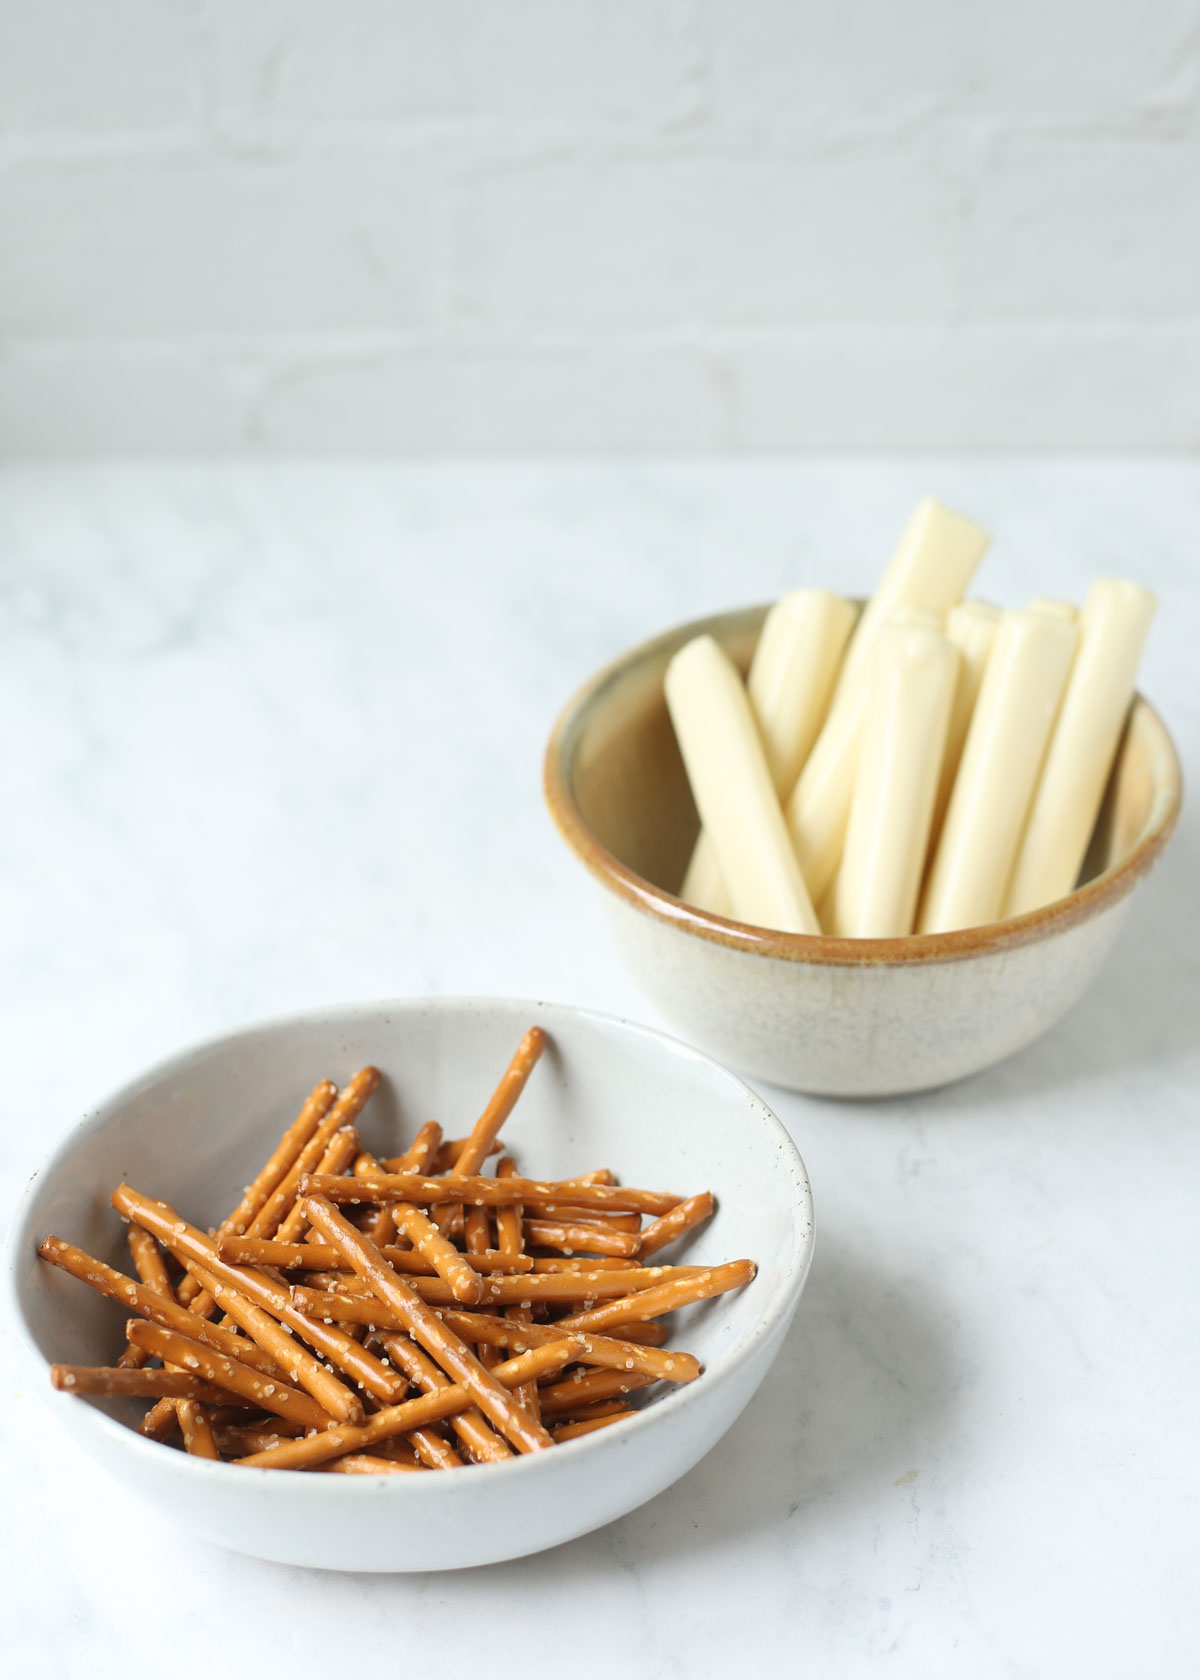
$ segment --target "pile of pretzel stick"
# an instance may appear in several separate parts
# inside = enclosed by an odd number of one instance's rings
[[[139,1396],[152,1403],[139,1427],[144,1435],[201,1457],[255,1467],[367,1474],[446,1469],[538,1451],[632,1417],[636,1391],[696,1379],[702,1368],[690,1353],[666,1349],[665,1314],[748,1284],[756,1272],[748,1259],[708,1267],[657,1264],[658,1254],[711,1215],[711,1192],[689,1197],[622,1187],[606,1167],[554,1182],[520,1176],[510,1154],[499,1157],[493,1177],[483,1170],[500,1151],[498,1136],[542,1053],[547,1035],[532,1027],[468,1137],[446,1140],[437,1121],[424,1124],[402,1156],[380,1160],[361,1145],[358,1121],[382,1077],[373,1066],[359,1071],[340,1092],[328,1079],[319,1083],[231,1214],[213,1232],[199,1229],[168,1204],[122,1183],[110,1200],[125,1221],[135,1279],[53,1235],[40,1244],[40,1256],[128,1309],[124,1349],[111,1367],[52,1366],[53,1386],[69,1393]]]

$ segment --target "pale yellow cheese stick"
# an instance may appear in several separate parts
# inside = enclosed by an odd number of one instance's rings
[[[917,932],[939,932],[993,922],[1002,914],[1004,894],[1077,639],[1076,627],[1058,616],[1019,609],[1002,613],[988,658],[937,850],[929,873],[918,918]]]
[[[737,919],[786,932],[817,933],[820,929],[792,849],[744,685],[736,667],[711,636],[700,636],[687,644],[671,660],[664,679],[667,703],[702,824],[708,831]]]
[[[1062,896],[1074,888],[1094,827],[1133,692],[1138,664],[1156,605],[1155,597],[1134,583],[1116,580],[1098,580],[1091,588],[1080,615],[1078,649],[1033,800],[1004,903],[1004,915],[1017,915]]]
[[[999,609],[986,602],[966,601],[954,605],[945,616],[944,634],[961,656],[929,839],[930,853],[936,849],[986,663],[1000,615]]]
[[[1028,610],[1046,613],[1062,618],[1072,623],[1076,623],[1078,619],[1078,611],[1072,603],[1046,597],[1036,597],[1028,603]]]
[[[838,867],[854,785],[858,740],[866,707],[866,694],[871,650],[880,630],[901,606],[920,607],[941,617],[962,595],[990,540],[982,529],[928,497],[918,505],[874,597],[866,607],[850,642],[830,713],[785,806],[785,816],[805,882],[813,899],[821,899]]]
[[[911,933],[925,860],[930,825],[960,660],[959,652],[936,630],[892,625],[881,633],[875,653],[844,848],[832,902],[831,931],[847,937],[892,937]]]
[[[791,789],[824,719],[846,644],[857,615],[851,603],[824,589],[802,589],[786,593],[766,614],[748,675],[747,691],[775,788],[781,796]],[[687,902],[725,917],[732,914],[732,907],[710,842],[702,828],[680,892]]]

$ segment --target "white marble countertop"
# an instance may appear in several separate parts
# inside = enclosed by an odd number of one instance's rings
[[[1135,575],[1161,595],[1141,684],[1167,716],[1195,785],[1200,739],[1200,467],[1184,463],[869,463],[511,466],[189,464],[14,467],[0,477],[0,927],[5,1064],[1,1203],[6,1220],[26,1176],[83,1107],[162,1053],[246,1019],[357,996],[462,992],[549,997],[656,1021],[617,962],[590,882],[560,844],[540,803],[540,751],[556,710],[582,678],[623,647],[683,618],[810,582],[869,589],[914,498],[929,488],[994,531],[980,587],[996,597],[1079,596],[1095,573]],[[1197,818],[1189,810],[1094,989],[1043,1042],[991,1072],[939,1093],[856,1107],[766,1091],[799,1143],[813,1179],[819,1238],[812,1278],[784,1354],[738,1426],[690,1476],[626,1519],[552,1553],[463,1575],[364,1578],[306,1574],[229,1555],[160,1524],[56,1434],[11,1358],[1,1396],[6,1444],[0,1641],[15,1674],[127,1675],[133,1656],[177,1675],[340,1671],[360,1644],[437,1675],[530,1673],[543,1631],[555,1636],[564,1674],[652,1680],[711,1675],[1170,1676],[1194,1673],[1200,1644],[1196,1573],[1198,1323],[1196,1186],[1200,1172]]]

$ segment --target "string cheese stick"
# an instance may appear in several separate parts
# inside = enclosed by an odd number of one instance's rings
[[[1090,840],[1132,695],[1138,664],[1156,605],[1154,596],[1129,581],[1099,580],[1091,587],[1080,616],[1078,650],[1040,777],[1004,903],[1004,915],[1017,915],[1062,896],[1074,887]]]
[[[1005,890],[1077,639],[1076,627],[1057,616],[1015,609],[1002,614],[987,663],[918,919],[918,932],[940,932],[992,922],[1001,915]]]
[[[1062,618],[1071,623],[1076,623],[1078,619],[1078,612],[1072,603],[1045,597],[1036,597],[1028,603],[1028,610],[1045,613]]]
[[[788,836],[744,685],[732,662],[710,635],[693,639],[673,657],[664,676],[667,703],[702,824],[708,832],[738,920],[791,933],[817,934],[820,929]]]
[[[814,900],[821,900],[838,868],[853,791],[858,741],[866,706],[871,649],[881,630],[900,606],[920,607],[941,617],[961,597],[989,543],[987,532],[928,497],[918,505],[877,590],[864,611],[850,642],[830,713],[785,806],[785,816],[804,880]]]
[[[745,684],[774,785],[781,797],[792,788],[824,719],[845,646],[855,622],[856,609],[841,597],[822,589],[800,589],[785,594],[766,614]],[[689,903],[723,916],[732,915],[732,907],[711,842],[702,828],[680,894]]]
[[[968,601],[956,604],[946,615],[944,632],[948,640],[959,652],[960,660],[929,839],[930,856],[936,850],[970,722],[1000,615],[999,609],[986,602]]]
[[[870,685],[844,853],[836,880],[832,919],[833,932],[848,937],[887,937],[908,934],[912,929],[960,657],[945,637],[930,629],[893,626],[881,633]]]

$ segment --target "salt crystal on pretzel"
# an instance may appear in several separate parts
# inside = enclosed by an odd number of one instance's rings
[[[536,1451],[549,1445],[549,1436],[477,1358],[460,1338],[449,1331],[405,1281],[388,1266],[372,1243],[343,1218],[329,1201],[319,1195],[308,1195],[304,1203],[309,1218],[371,1284],[381,1300],[400,1318],[402,1325],[456,1381],[464,1384],[485,1416],[522,1452]]]
[[[232,1267],[219,1259],[213,1239],[185,1221],[165,1202],[152,1200],[124,1183],[110,1197],[115,1209],[151,1230],[182,1262],[196,1261],[299,1334],[314,1349],[331,1360],[367,1392],[388,1403],[403,1393],[403,1384],[345,1332],[311,1321],[291,1307],[288,1288],[257,1269]]]

